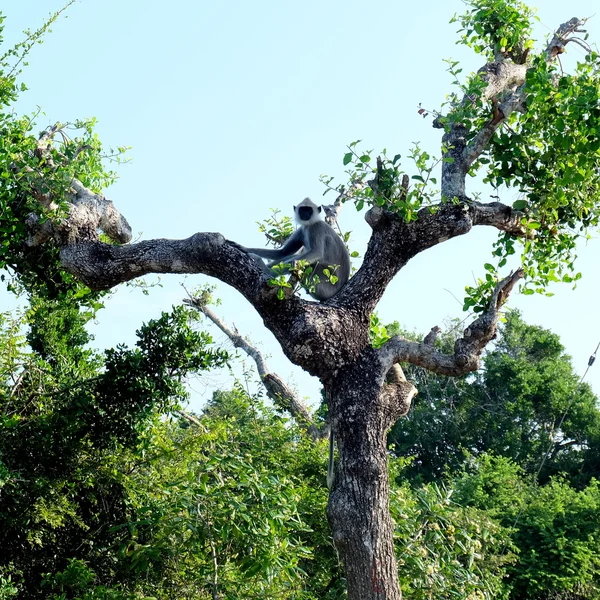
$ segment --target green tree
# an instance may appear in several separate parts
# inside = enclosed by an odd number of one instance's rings
[[[526,293],[542,292],[553,281],[574,282],[579,276],[573,264],[576,240],[599,222],[600,160],[599,55],[588,47],[583,61],[565,69],[558,59],[585,23],[576,18],[562,24],[544,47],[535,49],[531,36],[532,11],[518,0],[468,0],[465,14],[455,19],[461,25],[459,40],[482,58],[482,68],[465,78],[455,62],[448,64],[458,89],[437,113],[432,124],[442,132],[438,157],[416,146],[404,166],[399,155],[383,151],[376,161],[353,142],[343,161],[349,170],[349,184],[337,188],[341,195],[330,209],[334,215],[343,199],[369,209],[365,217],[373,231],[361,268],[336,296],[321,304],[304,300],[293,294],[292,284],[282,300],[273,287],[273,277],[247,252],[217,233],[198,233],[185,240],[154,239],[131,244],[131,226],[102,192],[113,176],[102,165],[101,145],[93,131],[93,121],[75,122],[73,136],[66,135],[66,124],[57,123],[36,135],[34,118],[20,118],[10,110],[0,113],[0,180],[4,181],[0,197],[0,263],[13,271],[25,288],[54,298],[87,296],[91,304],[96,293],[149,273],[203,273],[217,277],[244,295],[279,341],[286,356],[322,381],[339,456],[327,510],[338,552],[344,564],[350,600],[400,600],[401,593],[394,547],[394,526],[389,509],[390,490],[386,432],[407,411],[417,390],[405,377],[399,363],[418,365],[438,374],[463,376],[478,369],[483,349],[495,336],[498,312],[517,282],[524,278]],[[369,339],[370,318],[390,281],[418,254],[480,226],[495,227],[500,233],[492,251],[497,264],[485,263],[479,285],[468,288],[465,304],[479,315],[447,355],[436,350],[430,339],[419,344],[396,335],[378,348]],[[30,35],[26,43],[0,57],[0,103],[11,104],[17,94],[17,72],[30,43],[38,40],[43,30]],[[467,187],[468,176],[480,174],[494,200],[482,203]],[[503,188],[514,188],[520,198],[510,206],[496,201]],[[500,271],[518,250],[521,268],[501,278]],[[116,351],[110,359],[135,360]],[[124,431],[136,429],[132,420]]]
[[[147,444],[153,451],[146,462],[132,454],[127,482],[131,501],[139,515],[139,522],[126,524],[132,531],[132,541],[126,550],[132,570],[138,573],[141,589],[149,593],[147,572],[152,574],[152,594],[162,598],[199,597],[205,594],[214,598],[338,598],[341,588],[335,576],[337,560],[322,516],[326,502],[324,483],[324,449],[300,437],[298,431],[283,418],[237,387],[229,392],[218,392],[194,425],[183,422],[158,422],[147,434]]]
[[[509,459],[483,456],[457,479],[454,500],[462,505],[476,507],[493,520],[511,530],[512,542],[517,549],[515,562],[507,566],[508,582],[511,600],[544,600],[552,598],[567,600],[594,600],[600,597],[600,555],[598,551],[598,540],[600,536],[600,489],[595,479],[585,489],[578,491],[560,478],[552,479],[547,485],[540,487],[532,482],[531,477]]]
[[[389,437],[396,454],[415,458],[409,468],[410,477],[430,481],[458,470],[473,457],[489,452],[512,459],[532,475],[539,473],[542,482],[555,473],[563,473],[579,485],[585,485],[591,477],[597,476],[600,465],[597,459],[600,418],[596,397],[587,384],[579,385],[579,378],[573,370],[570,357],[566,354],[558,336],[545,329],[524,323],[518,312],[512,311],[507,314],[494,348],[483,358],[483,370],[462,379],[451,379],[422,372],[418,374],[420,393],[407,416],[395,425]]]
[[[119,348],[107,351],[104,357],[84,348],[89,339],[84,326],[91,313],[79,309],[73,302],[59,302],[33,297],[27,316],[16,320],[6,315],[1,317],[0,443],[0,575],[11,578],[23,598],[38,597],[45,574],[52,576],[67,569],[70,559],[76,559],[89,567],[101,583],[111,582],[118,569],[116,556],[119,546],[131,535],[127,529],[116,530],[114,526],[135,520],[121,474],[124,452],[138,449],[140,437],[157,416],[177,406],[186,396],[183,381],[186,374],[223,364],[226,355],[209,347],[210,337],[194,332],[187,322],[188,312],[180,307],[139,328],[137,349]],[[28,326],[29,350],[20,334],[21,326]]]

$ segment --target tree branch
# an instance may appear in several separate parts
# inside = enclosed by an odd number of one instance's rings
[[[407,264],[409,260],[421,252],[455,237],[466,234],[475,226],[483,225],[493,227],[520,237],[531,235],[531,231],[521,224],[522,213],[498,202],[484,203],[466,200],[460,203],[447,203],[438,205],[432,209],[424,208],[419,211],[417,220],[407,223],[403,221],[396,215],[379,207],[372,208],[367,212],[366,219],[373,231],[361,268],[330,302],[334,306],[352,308],[362,313],[372,312],[391,279]]]
[[[471,139],[467,142],[467,131],[462,119],[450,120],[442,139],[446,152],[445,157],[453,160],[442,163],[442,196],[448,199],[457,198],[461,199],[466,196],[466,176],[471,166],[485,150],[498,127],[504,122],[513,111],[525,112],[527,92],[526,84],[527,63],[514,62],[512,58],[498,54],[493,61],[479,69],[478,77],[486,84],[481,96],[482,102],[492,102],[492,113],[489,119]],[[584,32],[581,27],[586,21],[574,18],[560,26],[546,48],[545,54],[547,63],[553,62],[557,56],[564,52],[567,44],[572,41],[581,43],[573,34]],[[474,98],[466,94],[458,105],[457,110],[472,103]],[[437,129],[443,127],[442,120],[438,117],[433,124]]]
[[[564,53],[566,49],[566,45],[571,41],[578,39],[573,36],[574,33],[584,33],[587,31],[580,28],[586,23],[587,19],[581,19],[574,17],[567,22],[562,24],[561,24],[549,42],[546,49],[547,62],[551,62],[553,60],[560,54]]]
[[[444,354],[436,350],[434,346],[428,343],[419,343],[395,336],[378,350],[380,359],[384,369],[390,369],[397,362],[405,362],[422,367],[435,373],[452,376],[461,376],[478,369],[480,364],[480,358],[484,348],[495,336],[499,310],[506,300],[514,286],[523,276],[523,271],[519,269],[501,281],[495,288],[488,310],[479,317],[465,330],[464,335],[455,342],[454,355]]]
[[[207,433],[207,429],[201,422],[199,419],[183,410],[174,410],[174,414],[178,416],[199,428],[205,433]]]
[[[237,330],[230,329],[208,306],[209,299],[206,295],[194,296],[187,291],[188,297],[183,302],[201,312],[215,324],[232,342],[235,348],[239,348],[254,360],[260,377],[271,400],[281,409],[287,412],[294,417],[300,426],[307,430],[313,440],[323,439],[329,435],[329,426],[319,427],[308,409],[295,392],[275,373],[270,372],[262,355],[258,349],[242,337]]]
[[[261,290],[268,290],[268,277],[257,263],[250,256],[228,241],[220,233],[197,233],[189,238],[181,240],[157,239],[121,246],[116,246],[96,241],[80,242],[62,246],[60,256],[63,267],[77,277],[92,289],[99,290],[109,289],[119,284],[150,273],[202,273],[214,276],[238,289],[251,301],[256,298]]]

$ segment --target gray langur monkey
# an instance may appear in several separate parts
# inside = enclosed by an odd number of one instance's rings
[[[248,248],[239,246],[246,251],[261,258],[273,260],[265,266],[269,269],[280,263],[291,263],[301,260],[307,261],[313,268],[313,273],[319,278],[314,290],[310,294],[319,301],[327,300],[336,294],[345,284],[348,280],[350,272],[350,257],[347,249],[343,241],[329,224],[322,220],[321,212],[323,207],[316,205],[310,198],[306,198],[294,208],[295,219],[299,226],[280,249]],[[328,269],[338,278],[335,284],[331,283],[329,279],[324,273],[324,269]]]

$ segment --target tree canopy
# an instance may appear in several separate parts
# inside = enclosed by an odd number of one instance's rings
[[[574,264],[576,241],[598,225],[600,172],[600,58],[583,37],[585,18],[573,18],[559,25],[543,46],[536,48],[531,38],[533,11],[518,0],[468,0],[465,13],[453,19],[459,26],[459,42],[473,50],[483,65],[465,78],[457,62],[448,63],[457,88],[440,108],[429,112],[441,139],[436,156],[417,145],[407,159],[392,150],[373,154],[352,141],[342,162],[348,167],[348,181],[339,186],[326,176],[323,182],[338,195],[324,211],[333,221],[344,203],[365,209],[371,236],[360,269],[333,298],[318,304],[295,295],[299,272],[283,283],[236,243],[217,233],[197,233],[184,240],[155,239],[132,242],[132,227],[104,192],[116,175],[105,167],[107,157],[90,119],[58,122],[37,133],[35,116],[21,116],[9,109],[23,88],[18,79],[25,56],[57,16],[0,57],[0,182],[0,266],[11,273],[10,287],[30,293],[33,303],[50,301],[97,310],[104,291],[149,273],[202,273],[219,279],[235,289],[253,306],[290,360],[321,380],[328,407],[329,426],[338,448],[334,480],[326,510],[351,600],[400,599],[403,584],[397,565],[386,433],[397,419],[408,412],[417,389],[402,370],[409,364],[439,375],[461,377],[479,370],[485,348],[495,336],[500,312],[513,288],[521,282],[524,293],[544,292],[551,282],[575,282],[579,277]],[[206,367],[224,357],[201,352],[203,337],[186,332],[179,309],[142,331],[138,351],[116,348],[106,354],[103,374],[85,379],[90,395],[77,386],[65,389],[56,411],[38,421],[27,419],[22,427],[42,427],[39,437],[55,450],[57,470],[80,458],[70,443],[100,444],[99,449],[132,443],[156,406],[164,408],[181,390],[179,378],[188,370]],[[493,264],[484,260],[485,277],[468,289],[464,305],[476,315],[448,348],[439,343],[437,326],[421,342],[399,334],[374,342],[371,327],[373,312],[390,282],[419,254],[481,226],[498,230]],[[502,399],[508,413],[516,385],[533,407],[539,401],[533,388],[554,377],[572,389],[568,373],[541,361],[535,373],[504,358],[489,371],[495,387],[508,385]],[[31,333],[31,342],[50,369],[61,369],[56,353],[76,344],[84,334],[76,328],[70,341],[46,343],[40,329]],[[557,426],[551,415],[567,398],[557,393],[528,422],[543,431]],[[583,60],[566,66],[560,58],[573,44],[585,50]],[[557,425],[576,444],[581,435],[574,420]],[[494,200],[487,203],[468,181],[477,175]],[[515,201],[499,202],[500,191],[515,191]],[[73,357],[70,371],[87,358],[83,350]],[[514,451],[524,434],[518,432],[508,444]],[[262,474],[253,472],[247,481],[259,484]],[[471,568],[476,552],[470,552],[465,566]],[[118,161],[121,147],[107,155]],[[508,374],[517,382],[500,382]],[[41,461],[44,446],[36,450]]]

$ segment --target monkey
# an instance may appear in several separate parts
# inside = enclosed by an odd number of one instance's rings
[[[347,249],[342,239],[336,233],[333,228],[322,219],[322,207],[316,205],[310,198],[306,198],[294,208],[295,219],[299,226],[280,249],[249,248],[239,247],[249,253],[272,261],[265,266],[269,269],[280,263],[292,263],[303,259],[313,266],[313,273],[319,278],[314,290],[309,292],[316,300],[323,301],[335,295],[348,281],[350,273],[350,257]],[[328,269],[338,278],[335,284],[331,283],[329,279],[324,273],[324,269]],[[288,267],[284,272],[290,271]]]

